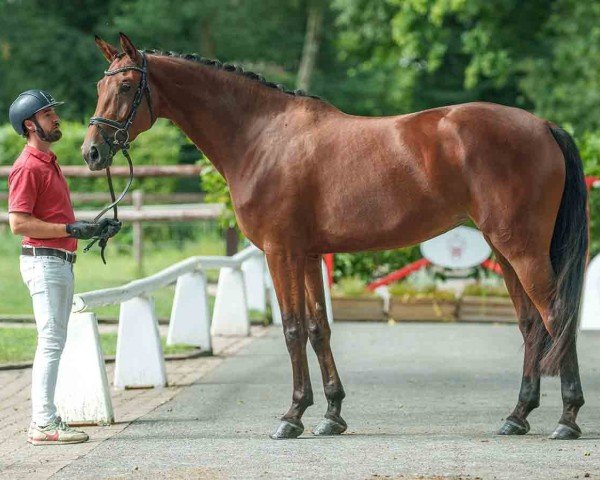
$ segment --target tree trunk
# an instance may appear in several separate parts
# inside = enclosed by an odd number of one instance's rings
[[[302,55],[298,73],[296,88],[304,90],[308,90],[318,54],[324,14],[324,2],[317,0],[309,2],[308,8],[307,25]]]
[[[210,21],[206,18],[201,21],[200,28],[200,52],[203,57],[211,59],[215,58],[215,45],[211,33],[211,28]]]
[[[226,256],[232,256],[238,252],[238,243],[239,239],[237,230],[233,227],[228,227],[225,233],[226,241]]]

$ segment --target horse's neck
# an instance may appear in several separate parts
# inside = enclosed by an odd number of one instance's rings
[[[179,126],[194,143],[202,150],[221,173],[233,172],[252,140],[252,130],[256,131],[257,124],[268,122],[277,112],[285,110],[288,102],[293,101],[293,97],[286,97],[242,76],[197,63],[168,57],[153,57],[150,69],[152,82],[159,96],[158,116],[169,119]]]

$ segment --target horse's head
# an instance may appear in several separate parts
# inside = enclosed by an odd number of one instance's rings
[[[96,36],[96,43],[110,65],[104,76],[98,83],[98,100],[95,112],[91,120],[82,148],[83,157],[91,170],[100,170],[111,165],[113,156],[119,149],[128,148],[129,142],[135,139],[138,134],[150,128],[155,120],[152,97],[148,79],[146,56],[136,49],[129,38],[121,32],[120,37],[121,53],[114,47]]]

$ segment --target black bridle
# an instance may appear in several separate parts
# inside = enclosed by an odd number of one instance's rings
[[[117,204],[124,198],[133,181],[133,165],[128,150],[130,146],[129,137],[129,131],[144,96],[146,97],[151,119],[151,124],[154,123],[155,118],[152,106],[152,101],[149,87],[146,56],[143,52],[139,52],[142,59],[142,66],[130,65],[104,72],[105,77],[128,71],[137,71],[141,73],[141,78],[127,119],[123,123],[115,120],[102,117],[91,117],[89,124],[97,127],[104,141],[109,147],[111,158],[121,149],[129,164],[129,178],[126,186],[122,193],[116,199],[109,167],[106,167],[107,179],[109,187],[112,203],[104,208],[95,218],[94,222],[98,221],[106,212],[112,208],[114,213],[114,220],[118,220]],[[102,260],[105,264],[104,250],[110,237],[101,234],[87,245],[83,252],[87,252],[99,239]],[[112,139],[102,126],[107,126],[115,129]]]

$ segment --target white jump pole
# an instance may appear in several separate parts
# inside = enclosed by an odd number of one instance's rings
[[[66,423],[83,424],[109,424],[114,422],[114,415],[105,367],[103,354],[101,349],[97,323],[95,314],[90,312],[71,314],[69,321],[65,347],[61,357],[55,395],[55,402],[60,415]]]

